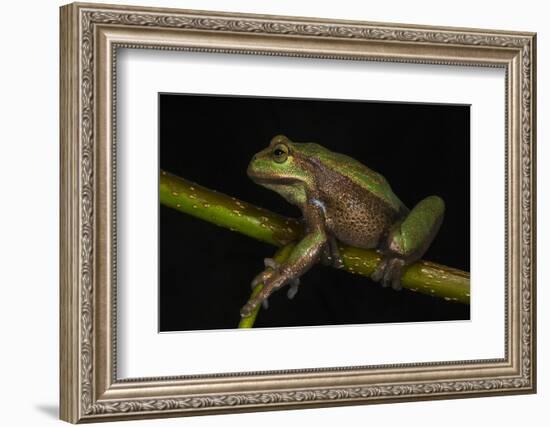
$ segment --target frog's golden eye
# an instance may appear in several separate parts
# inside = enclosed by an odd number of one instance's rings
[[[279,162],[277,163],[282,163],[286,161],[288,157],[289,151],[287,146],[283,144],[279,144],[274,147],[272,154],[274,161]]]

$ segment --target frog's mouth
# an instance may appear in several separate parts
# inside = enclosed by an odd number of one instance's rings
[[[255,182],[261,185],[278,185],[293,184],[297,182],[296,178],[284,177],[275,177],[270,175],[259,173],[254,171],[249,167],[246,174]]]

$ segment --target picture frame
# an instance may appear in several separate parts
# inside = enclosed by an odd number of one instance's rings
[[[536,37],[535,33],[362,22],[79,3],[74,3],[60,8],[60,142],[61,146],[60,249],[60,418],[72,423],[269,410],[487,396],[536,392]],[[499,143],[504,173],[497,176],[504,189],[503,206],[502,252],[496,252],[504,267],[503,281],[495,284],[502,292],[502,357],[486,358],[371,363],[333,364],[254,370],[238,369],[232,372],[222,368],[203,374],[178,374],[119,378],[122,331],[118,326],[118,310],[123,305],[117,287],[117,261],[121,256],[117,233],[119,218],[117,168],[122,160],[117,149],[117,120],[121,115],[117,108],[117,55],[122,49],[179,52],[198,52],[205,55],[223,54],[241,60],[238,55],[267,58],[313,58],[320,61],[396,64],[400,66],[438,65],[464,72],[465,67],[498,69],[504,71],[504,84],[498,101],[504,100],[502,139]]]

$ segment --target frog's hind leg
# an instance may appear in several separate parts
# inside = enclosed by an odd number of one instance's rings
[[[287,292],[288,299],[293,299],[298,292],[300,283],[300,278],[293,278],[289,283],[290,286]],[[272,268],[274,270],[278,270],[280,266],[273,258],[265,258],[264,263],[265,267]],[[266,298],[262,303],[264,308],[267,309],[268,307],[268,301]]]
[[[420,201],[404,219],[393,227],[388,234],[387,240],[381,249],[384,256],[372,275],[371,278],[386,287],[391,285],[393,289],[398,290],[402,289],[401,278],[404,268],[420,259],[427,250],[439,230],[444,214],[445,207],[442,199],[436,196],[431,196]]]

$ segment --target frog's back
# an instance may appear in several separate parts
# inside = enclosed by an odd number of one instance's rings
[[[297,150],[309,158],[316,158],[325,166],[334,171],[346,177],[356,184],[370,192],[388,204],[394,211],[399,212],[407,209],[399,198],[394,194],[390,186],[384,177],[353,158],[343,154],[331,151],[316,143],[293,143]]]

